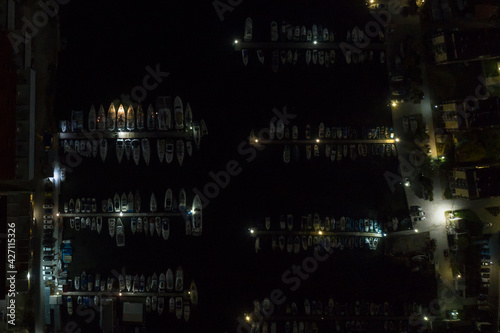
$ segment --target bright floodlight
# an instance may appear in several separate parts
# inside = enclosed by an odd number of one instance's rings
[[[119,215],[122,216],[123,216],[123,213],[121,211]]]
[[[424,320],[428,321],[428,317],[426,316],[424,316]]]
[[[122,296],[122,293],[120,291],[119,296]]]
[[[316,45],[317,43],[316,39],[313,43],[314,44]]]
[[[319,143],[321,141],[318,139],[316,139],[316,142]]]
[[[399,138],[396,138],[395,141],[398,142],[400,141]]]
[[[237,39],[233,42],[236,44],[238,44],[239,41]]]
[[[457,278],[461,278],[461,274],[459,274],[458,273]]]
[[[246,321],[250,321],[250,317],[248,315],[245,317]]]
[[[392,106],[395,107],[396,106],[396,102],[392,102]]]
[[[60,215],[59,211],[56,215],[58,218]]]
[[[252,235],[254,233],[254,229],[251,229],[249,230]]]
[[[28,271],[27,276],[28,281],[30,278],[30,273]]]
[[[415,229],[415,232],[418,233],[418,229]]]
[[[384,237],[388,235],[386,234],[385,232],[383,235]]]
[[[258,139],[253,140],[256,142],[254,143],[258,143]]]
[[[323,232],[321,230],[318,232],[320,236],[321,234],[322,236]]]

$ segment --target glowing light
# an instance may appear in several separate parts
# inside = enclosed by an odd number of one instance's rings
[[[254,229],[251,229],[249,230],[252,235],[254,233]]]
[[[392,102],[392,106],[394,107],[398,104],[396,102]]]
[[[120,291],[119,296],[122,296],[122,293]]]
[[[250,321],[250,317],[247,315],[245,318],[248,323]]]
[[[30,278],[30,273],[28,271],[27,276],[28,281]]]
[[[253,140],[256,142],[254,143],[258,143],[258,139]]]
[[[426,316],[424,316],[424,320],[428,321],[428,317]]]
[[[321,230],[318,232],[320,236],[321,234],[322,236],[323,232]]]
[[[59,295],[59,292],[57,292],[56,295]]]
[[[123,216],[123,212],[119,212],[121,213],[118,215]]]
[[[316,143],[319,143],[321,141],[318,139],[316,139]]]
[[[240,42],[237,40],[238,39],[234,40],[234,44],[238,44]]]
[[[313,43],[315,46],[317,43],[316,39]]]
[[[189,292],[188,290],[188,294],[191,294],[190,290]]]
[[[461,278],[461,274],[459,274],[458,273],[457,278]]]
[[[56,215],[58,218],[60,215],[59,211]]]
[[[418,233],[418,229],[413,230],[417,233]]]
[[[382,235],[385,237],[388,235],[385,233]]]
[[[398,138],[396,138],[395,141],[398,142],[401,140]]]

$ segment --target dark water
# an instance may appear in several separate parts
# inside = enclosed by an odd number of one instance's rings
[[[257,130],[268,125],[274,107],[287,109],[297,115],[293,121],[302,131],[307,122],[316,128],[321,120],[330,126],[350,125],[358,128],[392,124],[386,98],[388,90],[385,68],[379,64],[346,65],[341,62],[332,68],[308,68],[302,64],[271,73],[270,54],[266,53],[266,66],[257,66],[255,59],[245,69],[239,52],[233,52],[232,40],[242,36],[245,17],[254,18],[254,39],[267,40],[269,21],[286,19],[292,23],[310,25],[320,23],[336,31],[342,38],[349,27],[362,26],[369,18],[363,1],[340,5],[324,1],[251,1],[246,0],[220,21],[210,2],[142,3],[127,1],[110,1],[94,4],[71,3],[62,9],[61,28],[68,45],[61,54],[56,114],[68,120],[71,109],[88,111],[92,104],[105,106],[142,83],[146,66],[158,66],[171,74],[154,90],[149,92],[145,103],[153,103],[156,96],[177,95],[191,104],[195,120],[206,119],[210,135],[202,140],[201,149],[185,160],[183,168],[157,163],[153,152],[149,168],[124,162],[117,164],[112,148],[106,163],[90,158],[77,167],[63,186],[63,200],[73,197],[96,197],[99,206],[102,199],[118,193],[140,190],[144,203],[153,190],[161,203],[166,188],[171,187],[176,194],[181,187],[186,188],[190,204],[194,187],[203,192],[205,184],[213,181],[209,173],[226,169],[227,163],[233,160],[241,166],[241,173],[231,178],[229,184],[204,209],[203,238],[186,238],[181,218],[172,220],[172,233],[168,243],[142,235],[133,237],[128,228],[125,248],[118,249],[106,233],[100,237],[87,231],[65,233],[75,244],[74,262],[69,270],[71,276],[85,270],[107,276],[113,269],[147,275],[183,265],[186,284],[192,279],[196,281],[200,295],[200,305],[192,311],[190,323],[180,323],[171,316],[148,315],[146,324],[150,332],[167,331],[176,332],[232,332],[236,330],[238,316],[251,310],[253,299],[266,297],[275,288],[283,289],[289,298],[301,303],[305,297],[319,299],[327,294],[340,300],[368,299],[379,302],[391,298],[388,293],[393,289],[405,290],[405,281],[414,281],[405,269],[392,267],[378,252],[356,251],[334,254],[293,293],[282,280],[282,274],[294,264],[300,265],[307,254],[295,256],[269,253],[270,239],[262,239],[263,254],[255,255],[253,241],[246,229],[260,223],[269,215],[276,224],[280,214],[292,213],[296,216],[317,212],[323,215],[362,217],[369,216],[381,220],[404,209],[406,202],[401,192],[391,193],[382,174],[386,171],[396,172],[398,160],[377,157],[332,163],[324,157],[309,161],[305,160],[303,150],[301,162],[284,165],[281,147],[268,146],[249,162],[249,153],[240,154],[237,146],[246,141],[251,129]],[[75,316],[64,320],[76,320],[87,332],[95,331],[97,319],[87,325],[82,317]]]

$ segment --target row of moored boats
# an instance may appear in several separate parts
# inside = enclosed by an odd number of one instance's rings
[[[297,222],[294,222],[294,218],[293,214],[282,214],[279,218],[279,230],[298,231],[317,231],[336,232],[340,231],[353,232],[361,232],[380,233],[382,232],[381,227],[377,220],[374,220],[367,218],[354,219],[342,216],[341,218],[336,220],[334,217],[329,217],[327,216],[322,219],[318,213],[314,213],[302,217],[299,226]],[[271,217],[266,217],[264,225],[266,230],[272,230]]]
[[[147,138],[140,139],[103,139],[97,140],[63,140],[64,153],[69,153],[74,152],[84,157],[95,157],[99,154],[103,162],[105,161],[113,143],[118,163],[121,163],[125,155],[127,161],[133,160],[136,166],[140,164],[141,156],[146,165],[150,165],[152,147],[151,149],[151,140]],[[189,140],[185,141],[181,139],[175,141],[170,139],[156,139],[156,145],[157,155],[160,163],[165,162],[169,164],[173,162],[175,156],[179,165],[182,166],[186,151],[188,156],[192,156],[193,150],[193,143]],[[196,148],[199,148],[200,140],[199,136],[194,136]]]

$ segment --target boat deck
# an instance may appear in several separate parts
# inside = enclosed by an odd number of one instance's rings
[[[101,292],[91,291],[93,292],[85,291],[69,291],[67,292],[62,292],[62,296],[94,296],[99,295],[97,296],[114,297],[146,297],[150,296],[150,297],[154,296],[169,297],[181,297],[184,299],[189,300],[190,296],[187,291],[183,292],[154,292],[156,293],[148,292],[135,292],[105,291]]]
[[[370,50],[376,50],[385,51],[386,47],[384,43],[377,42],[363,43],[359,43],[357,47],[355,43],[341,41],[343,42],[318,42],[316,45],[312,42],[295,42],[291,41],[281,42],[246,42],[239,40],[234,45],[234,51],[240,51],[243,49],[308,49],[312,50],[325,49],[331,49],[340,50],[340,49],[356,51],[357,49]]]
[[[83,132],[64,132],[58,133],[59,139],[65,140],[68,139],[85,139],[89,140],[100,139],[115,139],[119,138],[124,139],[157,138],[169,138],[190,139],[194,137],[192,131],[182,131],[173,130],[169,131],[144,131],[140,132],[136,131],[121,131],[117,132],[103,131],[97,131],[91,132],[87,131]]]
[[[264,235],[295,235],[328,236],[350,236],[371,237],[380,238],[384,236],[380,233],[368,232],[360,232],[338,231],[320,231],[303,231],[294,231],[282,230],[278,231],[262,230],[255,230],[249,234],[253,237]]]
[[[61,213],[57,216],[62,217],[101,217],[117,217],[115,218],[124,217],[155,217],[159,216],[159,217],[163,216],[167,217],[178,216],[184,216],[188,213],[174,212],[159,212],[151,213],[153,212],[145,213],[130,213],[126,212],[116,213],[115,212],[111,213],[105,213],[65,213],[63,214]]]
[[[303,140],[299,140],[281,139],[283,140],[276,139],[272,140],[260,139],[256,142],[255,139],[250,139],[249,143],[253,145],[260,144],[258,145],[275,144],[307,144],[311,145],[320,143],[323,144],[392,144],[397,141],[394,139],[323,139],[325,138],[316,140],[317,139]]]

